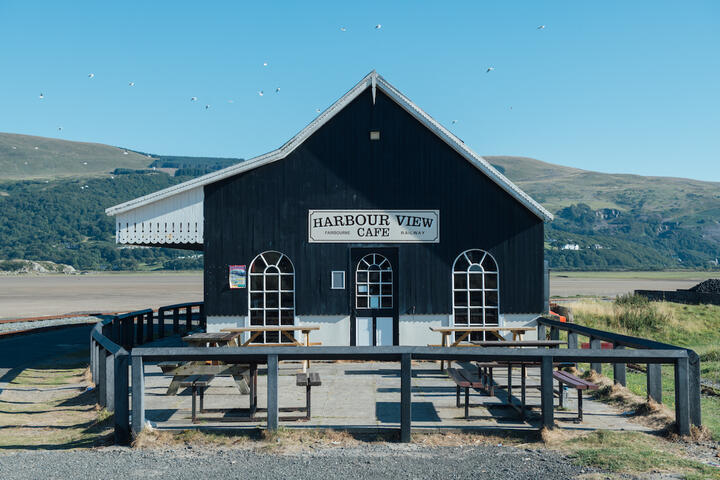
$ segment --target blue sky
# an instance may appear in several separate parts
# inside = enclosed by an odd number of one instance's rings
[[[249,158],[280,146],[373,68],[482,155],[524,155],[555,163],[598,171],[689,177],[720,182],[720,3],[716,1],[478,1],[430,2],[423,1],[195,2],[169,1],[73,2],[0,0],[0,131],[105,143],[155,153]]]

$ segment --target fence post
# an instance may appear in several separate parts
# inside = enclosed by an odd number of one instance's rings
[[[688,358],[677,358],[674,367],[675,401],[675,411],[677,430],[680,435],[690,435],[689,387],[689,365]]]
[[[189,306],[185,308],[186,312],[186,332],[188,332],[192,330],[192,307]]]
[[[626,386],[626,364],[622,363],[613,363],[613,369],[614,383],[622,385],[622,386]],[[614,344],[613,347],[616,350],[621,350],[626,348],[622,345]]]
[[[143,428],[145,422],[144,399],[144,375],[143,360],[141,356],[132,356],[132,431],[134,436],[139,435]]]
[[[547,355],[542,357],[541,364],[541,401],[542,423],[544,427],[550,428],[554,428],[553,383],[553,358]]]
[[[165,310],[159,307],[158,312],[159,336],[160,338],[164,338],[165,334]]]
[[[207,328],[207,320],[205,314],[204,302],[199,305],[200,325],[200,327],[204,330],[208,329]]]
[[[147,329],[146,333],[147,341],[149,342],[153,341],[154,337],[154,312],[152,311],[146,314],[147,325]]]
[[[412,367],[410,354],[402,354],[401,359],[401,432],[401,442],[407,443],[411,441],[411,429],[412,407]]]
[[[99,374],[96,383],[98,403],[101,407],[105,407],[107,405],[106,398],[106,374],[107,370],[106,366],[107,358],[107,352],[103,349],[100,353],[98,360],[98,372]]]
[[[552,326],[550,330],[550,339],[553,340],[559,340],[560,336],[560,331],[558,327]]]
[[[107,355],[105,362],[105,379],[104,386],[105,402],[104,406],[109,412],[113,412],[115,409],[115,355]]]
[[[546,340],[546,325],[542,324],[538,324],[537,330],[538,340],[542,341]]]
[[[578,334],[575,332],[569,332],[568,335],[568,348],[571,349],[577,349],[578,347]]]
[[[602,349],[602,341],[593,337],[590,337],[590,349]],[[591,370],[593,370],[598,374],[602,374],[602,364],[598,362],[591,362],[590,365]]]
[[[144,314],[136,315],[133,319],[133,323],[135,327],[136,345],[142,345],[144,342]]]
[[[652,399],[658,403],[662,403],[662,373],[660,364],[647,364],[647,393],[648,399]]]
[[[97,359],[98,359],[96,350],[97,346],[91,332],[90,339],[90,360],[91,374],[92,380],[97,386]]]
[[[278,427],[278,355],[268,355],[267,362],[267,429],[270,431],[277,431]]]
[[[698,355],[693,350],[688,350],[689,372],[689,399],[690,421],[692,425],[701,426],[701,395],[700,372],[700,360]]]
[[[130,441],[129,408],[129,401],[128,367],[129,355],[125,350],[121,350],[114,355],[114,367],[115,377],[114,394],[115,400],[114,423],[115,443],[122,445],[127,445]]]
[[[173,333],[177,334],[178,332],[179,334],[180,326],[179,328],[180,323],[179,314],[179,308],[173,308]]]

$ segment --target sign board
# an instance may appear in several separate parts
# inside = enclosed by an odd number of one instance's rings
[[[439,210],[309,210],[308,223],[309,243],[439,243]]]
[[[229,285],[231,289],[246,288],[246,265],[229,265]]]

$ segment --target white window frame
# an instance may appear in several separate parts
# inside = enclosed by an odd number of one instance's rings
[[[267,321],[268,312],[277,312],[278,318],[278,325],[284,325],[282,322],[282,316],[283,312],[291,312],[292,320],[292,325],[296,325],[295,310],[295,269],[291,259],[281,252],[275,251],[265,251],[256,256],[251,263],[248,272],[248,326],[268,326]],[[268,290],[267,278],[270,274],[277,275],[278,279],[277,290]],[[263,321],[263,325],[252,325],[253,317],[253,312],[262,312]],[[277,307],[267,307],[267,301],[268,295],[272,295],[277,293]],[[266,266],[262,272],[253,272],[255,263],[258,259],[262,259]],[[262,306],[254,307],[252,301],[252,294],[262,294]],[[283,306],[283,294],[292,293],[292,307]],[[292,270],[291,272],[283,272],[279,266],[283,259],[287,259]],[[292,289],[283,288],[282,281],[283,277],[292,277]],[[267,332],[260,334],[252,343],[268,343],[266,339]],[[253,286],[253,278],[262,278],[262,290],[255,289]],[[278,254],[279,256],[276,262],[270,264],[265,256],[269,254]],[[278,334],[278,343],[289,343],[289,341],[283,334]],[[270,269],[275,269],[278,273],[269,272]]]
[[[452,320],[454,326],[501,326],[500,309],[500,274],[498,264],[495,258],[487,251],[480,249],[468,249],[458,255],[452,265],[451,274]],[[456,288],[455,282],[456,276],[464,273],[456,271],[457,261],[463,259],[467,262],[468,266],[464,271],[465,279],[465,288]],[[494,274],[496,277],[496,284],[494,289],[485,288],[485,274]],[[482,324],[474,324],[470,322],[472,310],[482,310]],[[471,305],[471,292],[482,292],[482,305]],[[481,288],[471,288],[470,276],[480,274],[482,281]],[[456,311],[464,309],[466,313],[467,323],[457,323],[456,316]],[[497,323],[487,324],[487,314],[488,310],[496,310]],[[466,305],[456,305],[456,293],[466,292]],[[498,301],[493,305],[488,305],[486,301],[487,296],[487,292],[494,292]],[[491,259],[495,266],[494,270],[485,270],[482,264],[488,256]],[[468,255],[471,252],[479,252],[483,254],[478,262],[472,262]],[[477,269],[473,270],[473,267],[479,267],[479,272]],[[486,339],[486,334],[481,336]]]
[[[366,310],[388,310],[393,308],[394,296],[394,278],[394,274],[391,262],[384,255],[376,253],[371,253],[362,257],[356,267],[355,290],[354,294],[356,308]],[[378,282],[370,282],[370,272],[380,272],[380,278]],[[379,291],[378,295],[370,295],[370,284],[379,286]],[[382,272],[387,272],[388,270],[392,276],[389,282],[383,282],[382,277]],[[379,298],[379,306],[376,308],[371,307],[371,298],[376,296]],[[359,306],[358,299],[362,297],[367,299],[367,305],[364,307]],[[363,282],[359,281],[359,273],[367,273],[367,280]],[[383,294],[382,291],[385,285],[390,285],[390,294]],[[390,298],[390,306],[383,306],[383,298]],[[380,267],[386,263],[388,264],[389,268],[384,270]],[[366,292],[360,292],[361,286],[366,287]],[[367,264],[367,268],[360,268],[363,263]],[[370,270],[374,266],[378,266],[378,270]]]
[[[346,273],[343,269],[343,271],[331,271],[331,289],[336,290],[345,290],[346,286]],[[334,282],[335,276],[335,274],[341,274],[342,276],[342,286],[336,286]]]

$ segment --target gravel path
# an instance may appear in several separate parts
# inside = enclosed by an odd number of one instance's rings
[[[0,323],[0,333],[26,330],[46,327],[77,324],[91,323],[95,323],[99,320],[97,317],[81,316],[76,317],[71,317],[52,320],[41,320],[26,322]]]
[[[446,480],[450,478],[515,479],[529,479],[550,478],[554,480],[570,479],[591,471],[572,465],[569,460],[553,452],[489,446],[457,447],[430,447],[418,445],[371,444],[358,447],[322,448],[308,453],[286,454],[261,453],[242,449],[183,448],[156,450],[138,450],[115,447],[92,450],[58,451],[37,451],[0,454],[0,471],[4,480],[91,478],[116,479],[166,478],[195,480],[208,478],[319,479],[331,478],[356,479],[391,478],[395,480],[421,478]]]

